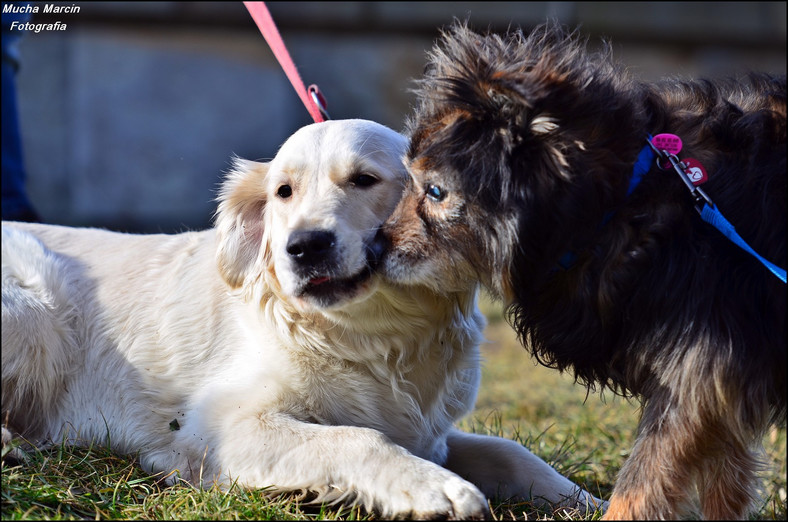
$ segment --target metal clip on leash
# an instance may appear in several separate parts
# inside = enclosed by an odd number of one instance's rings
[[[700,214],[706,205],[714,206],[712,201],[702,188],[695,186],[690,180],[686,172],[687,166],[674,155],[670,153],[667,157],[674,169],[690,192],[695,203],[695,208]]]
[[[315,104],[318,110],[325,120],[330,120],[330,117],[327,111],[327,103],[324,97],[320,91],[317,85],[311,84],[308,88],[308,92],[312,100]]]
[[[702,213],[703,209],[706,205],[715,206],[710,198],[699,186],[695,186],[689,178],[686,172],[687,166],[675,154],[671,154],[666,151],[658,149],[648,138],[647,142],[657,156],[656,162],[658,167],[662,170],[668,170],[668,167],[663,166],[664,161],[668,161],[676,172],[689,191],[695,203],[695,208],[699,214]]]

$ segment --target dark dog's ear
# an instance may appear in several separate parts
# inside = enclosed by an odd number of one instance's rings
[[[461,121],[473,121],[476,128],[495,132],[498,140],[512,146],[531,133],[531,121],[545,112],[544,102],[555,88],[562,89],[564,71],[551,52],[541,53],[542,46],[555,46],[570,38],[556,25],[529,39],[520,31],[504,35],[478,33],[469,28],[466,22],[455,21],[430,53],[424,76],[418,83],[419,113],[434,118],[453,114]],[[538,134],[547,128],[541,119],[532,130]]]
[[[553,122],[589,115],[592,122],[604,108],[596,110],[594,106],[606,103],[606,98],[614,95],[612,88],[620,74],[612,65],[609,45],[593,56],[586,52],[588,40],[556,21],[541,25],[526,34],[519,30],[500,35],[492,32],[485,34],[476,33],[465,23],[455,21],[430,53],[423,80],[419,82],[419,94],[423,112],[432,113],[460,110],[489,128],[503,127],[507,131],[542,134],[551,126],[544,124],[546,117]]]
[[[218,237],[216,257],[219,272],[231,288],[237,288],[243,285],[245,279],[262,260],[264,245],[264,210],[266,202],[264,181],[269,167],[267,163],[260,163],[236,158],[220,190],[215,224]]]

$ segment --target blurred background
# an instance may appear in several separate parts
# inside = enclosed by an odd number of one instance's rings
[[[18,103],[29,198],[44,222],[94,226],[137,232],[172,232],[210,227],[217,185],[233,154],[250,159],[270,159],[287,136],[312,121],[241,2],[46,2],[50,4],[79,7],[79,13],[33,14],[32,23],[63,23],[66,30],[27,32],[19,42]],[[613,41],[616,56],[644,79],[732,75],[752,69],[786,73],[786,2],[482,2],[271,2],[267,4],[306,85],[314,82],[324,91],[332,119],[366,118],[401,131],[415,97],[409,92],[440,29],[455,18],[468,19],[477,30],[530,27],[550,17],[580,28],[596,45],[603,36]]]

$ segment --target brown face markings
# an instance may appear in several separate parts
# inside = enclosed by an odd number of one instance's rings
[[[393,248],[402,256],[410,260],[417,260],[426,256],[429,249],[424,223],[417,210],[421,197],[420,188],[414,187],[406,192],[389,221],[390,240]]]
[[[436,286],[443,290],[450,291],[465,289],[477,283],[478,275],[469,261],[482,262],[484,246],[467,219],[464,202],[461,192],[451,190],[451,171],[444,169],[426,168],[433,163],[428,157],[418,156],[407,165],[413,180],[384,229],[390,243],[387,273],[392,279]]]

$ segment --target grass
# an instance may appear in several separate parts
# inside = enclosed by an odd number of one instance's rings
[[[138,519],[143,520],[181,519],[185,520],[373,520],[373,516],[356,509],[306,505],[292,496],[269,497],[264,490],[248,491],[238,487],[225,492],[218,489],[198,490],[183,486],[164,487],[158,480],[142,471],[133,458],[116,456],[101,447],[77,448],[58,446],[41,451],[33,452],[24,466],[11,466],[4,462],[2,470],[2,520]],[[490,342],[483,347],[485,361],[482,386],[475,411],[459,425],[467,431],[492,434],[518,440],[561,472],[599,496],[609,498],[616,474],[633,444],[639,406],[618,397],[590,395],[568,377],[536,365],[529,359],[495,306],[482,303],[490,321],[486,334]],[[772,429],[764,440],[769,468],[763,475],[763,502],[753,520],[786,520],[786,429]],[[493,514],[496,520],[530,519],[598,520],[602,513],[581,514],[538,509],[529,504],[498,503],[493,505]]]

